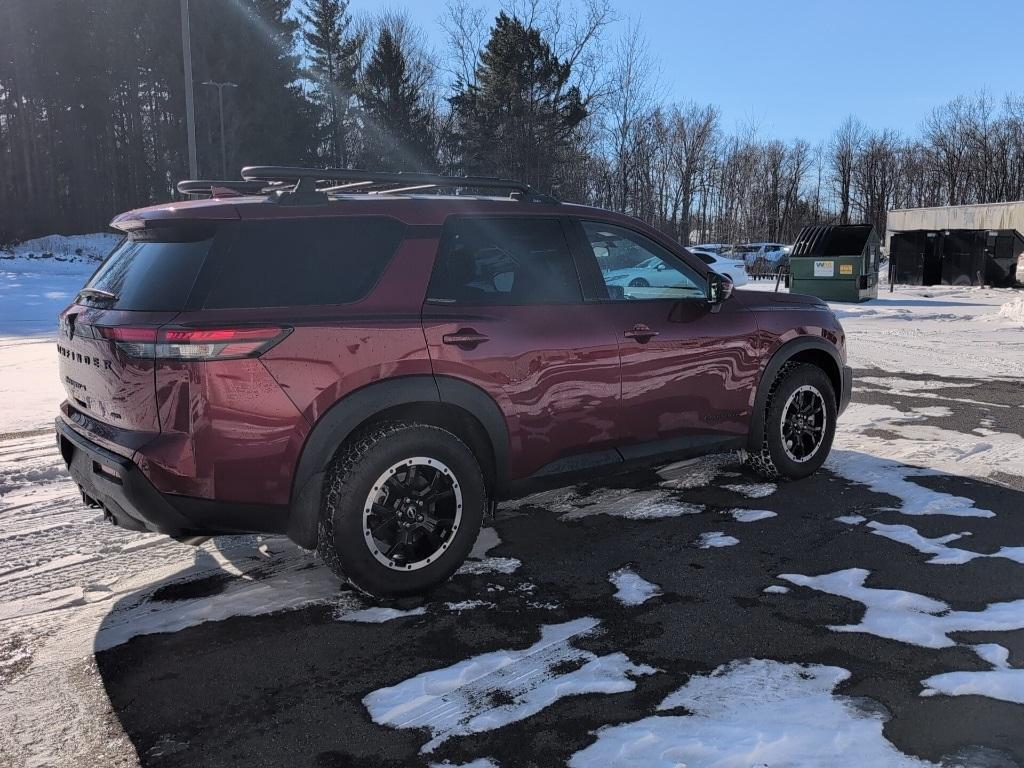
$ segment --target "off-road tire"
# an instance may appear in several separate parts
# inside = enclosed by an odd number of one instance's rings
[[[799,479],[809,476],[819,469],[826,459],[832,446],[836,424],[837,410],[834,388],[827,374],[820,368],[811,364],[788,363],[782,367],[771,386],[765,404],[763,426],[759,449],[748,454],[747,463],[757,474],[768,480],[785,479]],[[788,398],[803,385],[810,385],[816,388],[823,397],[827,419],[825,431],[820,445],[815,454],[802,463],[788,457],[783,445],[782,426],[783,409]]]
[[[378,425],[344,444],[326,472],[320,519],[317,552],[333,572],[359,590],[376,597],[397,597],[422,593],[450,578],[463,562],[476,541],[487,504],[486,486],[479,465],[470,449],[454,434],[436,426],[416,423],[392,422]],[[447,549],[427,566],[408,572],[391,569],[377,561],[367,545],[363,530],[363,509],[374,482],[390,465],[412,456],[435,457],[449,467],[459,483],[463,501],[461,521]]]

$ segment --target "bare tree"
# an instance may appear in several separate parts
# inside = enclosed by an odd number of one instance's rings
[[[864,129],[861,123],[851,115],[842,124],[833,136],[830,147],[830,159],[834,189],[839,202],[839,224],[850,224],[853,171],[856,157],[863,139]]]
[[[614,46],[613,60],[604,113],[603,129],[608,138],[609,160],[615,172],[612,184],[614,206],[620,210],[637,212],[637,190],[647,123],[652,120],[656,100],[654,96],[657,74],[654,63],[648,52],[648,44],[641,31],[639,22],[634,22]]]

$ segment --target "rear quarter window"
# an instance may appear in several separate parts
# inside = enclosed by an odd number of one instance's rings
[[[405,233],[405,225],[394,219],[383,217],[348,217],[332,219],[298,219],[287,221],[251,221],[242,223],[230,248],[220,256],[221,263],[203,305],[211,309],[330,305],[351,303],[366,298],[393,256]]]
[[[163,242],[148,240],[126,239],[115,248],[84,287],[112,293],[117,299],[97,302],[105,308],[133,311],[179,311],[183,308],[212,243],[212,237],[193,241]],[[87,297],[84,303],[97,303]]]

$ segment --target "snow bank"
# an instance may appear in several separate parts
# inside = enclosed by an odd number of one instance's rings
[[[72,236],[50,235],[26,241],[0,250],[0,263],[11,260],[34,266],[42,270],[59,269],[59,265],[92,262],[92,268],[110,252],[122,236],[114,233],[92,233]]]
[[[1010,302],[1002,304],[998,312],[999,316],[1017,323],[1024,324],[1024,295]]]

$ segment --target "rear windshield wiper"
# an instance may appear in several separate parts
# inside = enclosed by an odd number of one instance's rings
[[[80,289],[78,296],[87,298],[100,299],[110,301],[117,301],[119,297],[118,295],[112,292],[96,288],[87,288],[89,287]]]

